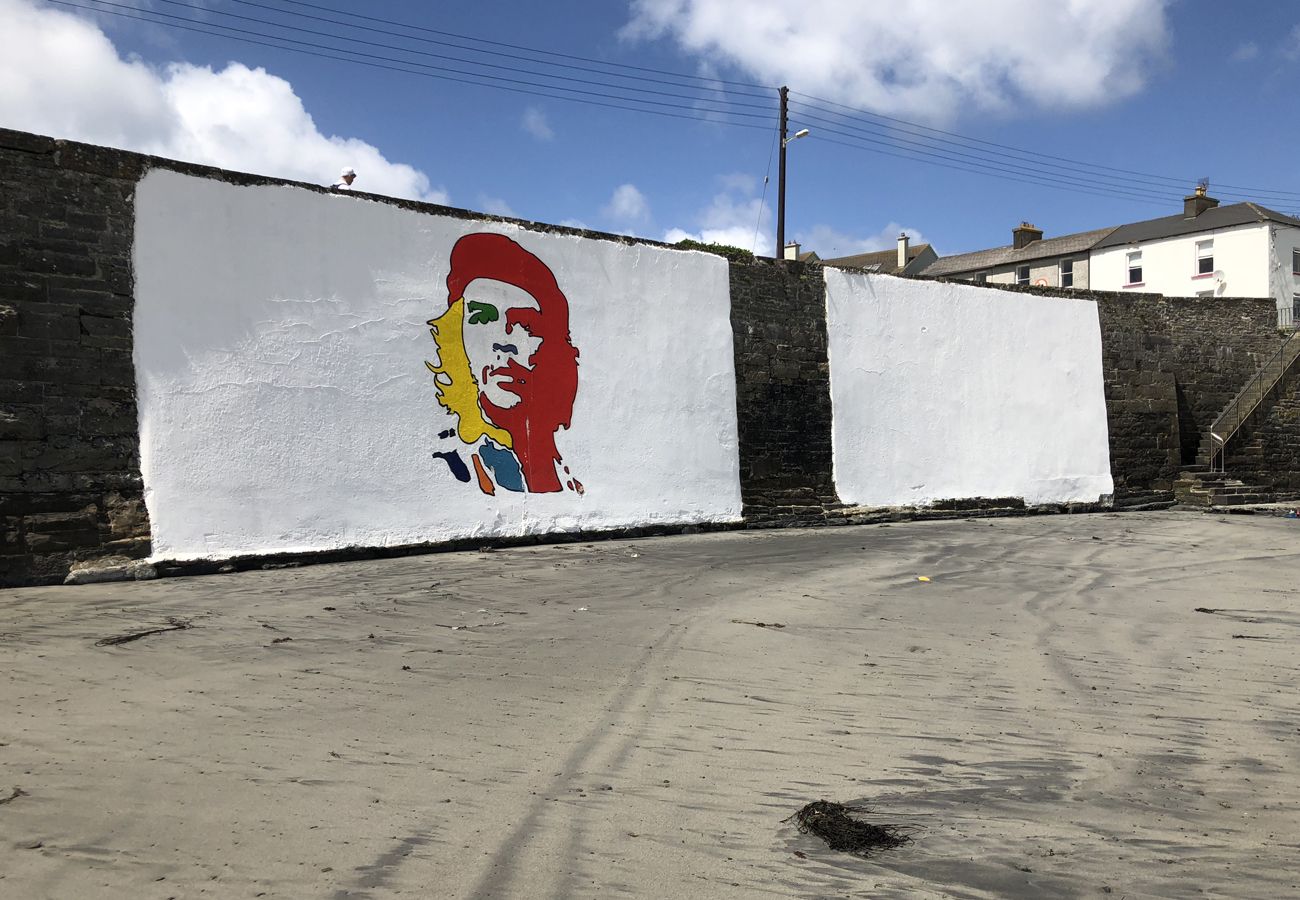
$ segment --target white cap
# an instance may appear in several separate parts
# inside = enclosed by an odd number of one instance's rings
[[[355,170],[350,166],[348,167],[344,167],[340,173],[340,177],[355,176],[356,174]]]

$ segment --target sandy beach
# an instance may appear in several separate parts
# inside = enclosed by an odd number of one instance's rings
[[[5,898],[485,898],[489,897],[1268,898],[1300,897],[1300,704],[1295,687],[1300,616],[1300,523],[1280,518],[1170,512],[959,520],[812,530],[742,532],[517,548],[124,584],[0,591],[0,703],[0,895]],[[915,825],[912,844],[866,860],[835,852],[783,819],[817,798],[870,805],[879,821]],[[101,639],[169,625],[169,619],[191,626],[101,647]]]

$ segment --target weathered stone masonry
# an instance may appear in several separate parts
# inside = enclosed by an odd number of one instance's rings
[[[140,172],[139,156],[0,130],[0,585],[60,579],[75,560],[110,555],[140,557],[148,554],[149,539],[139,471],[136,399],[132,358],[132,197]]]
[[[730,272],[732,322],[735,344],[741,487],[746,519],[763,523],[800,522],[821,518],[823,511],[838,504],[832,477],[831,411],[824,283],[821,266],[758,259],[751,263],[731,263]]]
[[[1193,463],[1199,443],[1216,417],[1278,346],[1275,305],[1271,299],[1182,298],[1097,293],[1102,332],[1112,463],[1117,497],[1169,492],[1180,466]]]
[[[149,167],[162,166],[240,184],[284,184],[280,181],[0,130],[0,586],[60,581],[75,562],[113,556],[139,558],[149,554],[149,527],[141,486],[132,335],[133,290],[131,265],[134,185]],[[1204,430],[1278,344],[1272,300],[1175,298],[1000,286],[994,289],[1093,299],[1099,306],[1112,470],[1117,498],[1144,498],[1168,493],[1180,466],[1190,460]],[[833,481],[825,289],[820,265],[762,260],[730,263],[742,492],[746,525],[844,522]],[[1299,389],[1291,384],[1286,398],[1257,426],[1242,458],[1276,485],[1300,488]],[[442,215],[494,219],[470,212],[386,198],[373,199]],[[525,223],[530,227],[629,243],[631,238]]]

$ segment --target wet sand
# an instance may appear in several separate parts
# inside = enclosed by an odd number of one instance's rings
[[[0,801],[0,843],[0,898],[762,897],[983,898],[1300,898],[1300,705],[1295,684],[1300,613],[1300,523],[1286,519],[1169,513],[932,522],[813,530],[736,533],[500,550],[141,583],[0,591]],[[868,802],[883,820],[918,825],[912,844],[867,861],[835,852],[782,821],[807,801]],[[99,648],[99,638],[166,625],[168,616],[191,620],[193,627]]]

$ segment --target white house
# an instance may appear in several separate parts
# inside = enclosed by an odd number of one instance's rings
[[[1300,220],[1249,202],[1221,206],[1201,188],[1184,199],[1183,214],[1046,239],[1041,230],[1024,223],[1013,231],[1012,245],[942,258],[930,263],[920,275],[973,281],[1185,296],[1271,297],[1277,302],[1279,327],[1300,326]]]
[[[1096,243],[1090,250],[1090,287],[1097,290],[1131,291],[1176,296],[1273,297],[1279,310],[1279,326],[1294,327],[1300,308],[1300,220],[1248,202],[1222,206],[1200,190],[1186,199],[1184,214],[1120,226]]]

